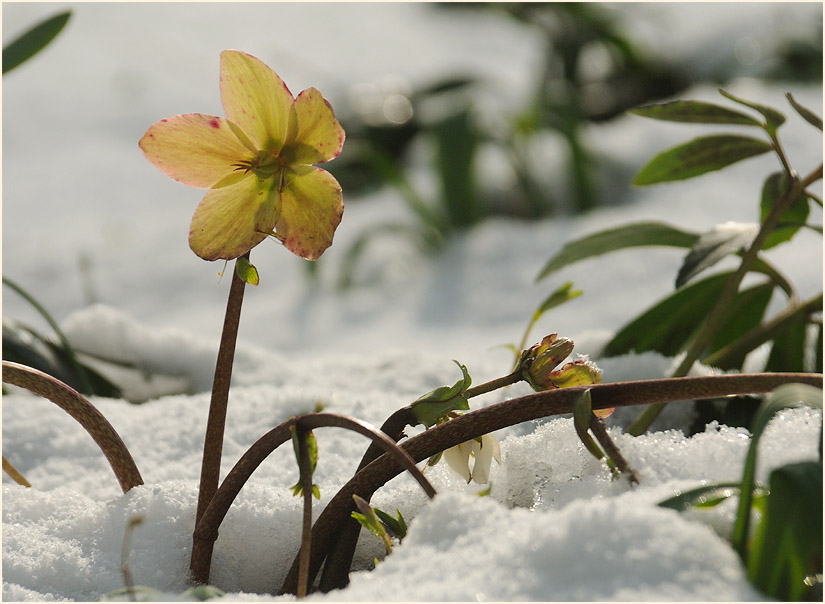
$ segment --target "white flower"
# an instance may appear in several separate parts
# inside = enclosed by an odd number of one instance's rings
[[[464,478],[467,482],[474,481],[479,484],[488,484],[491,464],[493,458],[500,466],[501,462],[500,446],[496,438],[491,434],[485,434],[480,439],[474,439],[460,444],[444,451],[443,456],[449,467]],[[472,469],[470,467],[470,457],[474,458]]]

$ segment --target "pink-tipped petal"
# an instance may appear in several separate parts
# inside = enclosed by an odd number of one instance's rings
[[[263,240],[271,232],[275,225],[279,193],[271,180],[261,181],[253,175],[248,175],[238,183],[209,191],[197,207],[191,222],[189,240],[191,249],[199,256],[206,260],[226,259],[230,260],[241,256]]]
[[[288,136],[289,118],[293,101],[292,94],[277,74],[260,60],[248,54],[233,50],[226,50],[221,53],[220,83],[222,103],[228,119],[240,127],[259,150],[272,150],[279,152]]]
[[[333,176],[320,168],[299,166],[282,192],[279,215],[275,229],[284,246],[297,256],[310,260],[315,260],[332,244],[333,236],[343,214],[343,205],[341,187]]]
[[[255,152],[246,146],[230,123],[224,118],[194,113],[167,118],[153,124],[139,141],[139,145],[148,160],[165,174],[178,181],[193,187],[209,188],[237,172],[235,163],[252,157]]]
[[[317,89],[310,88],[300,93],[296,99],[294,105],[295,134],[293,139],[289,141],[283,151],[289,158],[292,163],[305,164],[316,164],[326,162],[338,156],[343,146],[345,139],[345,132],[335,117],[332,108]]]

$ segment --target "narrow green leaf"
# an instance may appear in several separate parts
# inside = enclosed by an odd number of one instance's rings
[[[820,462],[808,461],[783,466],[773,471],[769,478],[770,493],[758,528],[750,549],[748,563],[748,573],[752,582],[767,595],[782,601],[800,601],[808,598],[813,590],[811,585],[806,585],[806,577],[821,573],[823,528],[822,511],[823,481],[822,477],[823,467]]]
[[[640,222],[598,232],[576,240],[566,243],[561,250],[546,263],[537,277],[536,282],[568,265],[586,259],[622,249],[643,246],[666,246],[690,248],[699,235],[662,223],[654,222]]]
[[[823,130],[823,124],[822,119],[810,110],[798,103],[790,93],[786,93],[786,97],[792,106],[800,116],[821,131]]]
[[[716,264],[719,260],[748,246],[759,231],[759,224],[736,223],[729,222],[715,227],[710,231],[701,234],[685,257],[678,273],[675,284],[677,289],[704,270]]]
[[[250,263],[248,259],[242,256],[242,257],[237,258],[235,266],[236,273],[239,278],[249,284],[255,286],[259,285],[259,276],[256,267]]]
[[[734,163],[772,150],[771,144],[762,140],[738,135],[715,135],[696,138],[689,142],[662,152],[657,155],[638,172],[632,183],[638,186],[643,186],[692,178],[709,172],[719,170]]]
[[[658,302],[619,330],[603,351],[603,356],[616,356],[634,351],[638,353],[653,350],[667,356],[674,356],[683,349],[699,325],[703,322],[718,298],[731,272],[712,276],[681,288],[669,296]]]
[[[821,373],[823,372],[823,347],[825,343],[823,340],[823,326],[821,322],[818,327],[815,351],[814,371]]]
[[[582,290],[572,290],[573,282],[568,282],[558,288],[545,299],[538,308],[535,313],[535,318],[538,319],[547,311],[568,301],[582,294]]]
[[[723,90],[719,89],[720,94],[735,102],[755,110],[762,114],[765,118],[769,130],[774,131],[786,121],[786,117],[781,113],[775,109],[745,100]]]
[[[3,66],[2,73],[4,74],[18,66],[33,56],[48,45],[60,32],[68,21],[71,15],[71,11],[66,11],[45,20],[30,29],[3,48],[2,57]]]
[[[713,507],[731,497],[738,496],[741,489],[741,482],[725,482],[706,485],[680,493],[657,504],[658,506],[679,511],[685,511],[694,507]],[[755,496],[763,496],[768,492],[762,487],[758,485],[755,489]]]
[[[800,316],[798,321],[789,326],[786,330],[774,339],[769,357],[764,370],[768,372],[805,372],[805,348],[808,324],[804,317]]]
[[[731,540],[735,549],[743,561],[747,560],[747,543],[749,534],[751,499],[751,490],[755,481],[758,444],[766,426],[775,415],[785,409],[806,406],[822,409],[822,403],[823,397],[822,390],[809,385],[793,383],[780,386],[768,394],[757,410],[752,423],[752,436],[746,458],[742,482],[742,495],[740,499],[735,523]]]
[[[762,249],[768,249],[790,240],[807,220],[810,209],[808,197],[801,193],[783,215],[780,223],[768,236]],[[784,172],[775,172],[768,177],[763,185],[760,206],[760,221],[764,221],[776,203],[789,186],[788,179]]]
[[[629,110],[629,113],[653,119],[676,122],[689,123],[720,124],[731,124],[761,126],[759,121],[746,114],[714,104],[701,101],[675,101],[666,103],[650,105]]]

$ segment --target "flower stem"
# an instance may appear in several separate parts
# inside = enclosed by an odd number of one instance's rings
[[[296,596],[300,599],[306,596],[308,591],[308,581],[311,546],[312,511],[312,469],[308,445],[306,440],[308,431],[298,424],[296,428],[298,434],[300,479],[303,495],[302,538],[299,557],[300,561],[298,587]]]
[[[197,525],[218,487],[224,434],[230,384],[245,283],[236,273],[233,267],[232,278],[216,365],[206,431],[196,518]],[[243,256],[248,260],[249,252]]]
[[[490,381],[468,389],[465,394],[467,398],[470,398],[491,392],[497,389],[517,383],[523,379],[519,370],[512,373],[507,375]]]

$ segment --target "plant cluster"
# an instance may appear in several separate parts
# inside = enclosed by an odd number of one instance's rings
[[[767,486],[754,484],[757,443],[767,422],[779,409],[803,403],[821,407],[821,373],[804,373],[802,365],[778,365],[782,359],[804,359],[808,327],[814,326],[821,350],[821,297],[800,302],[786,278],[759,255],[762,250],[789,241],[807,222],[809,203],[822,203],[807,187],[822,178],[822,165],[801,178],[791,169],[776,132],[786,118],[777,111],[724,93],[730,99],[757,112],[764,119],[704,102],[682,101],[636,109],[643,116],[682,122],[736,124],[763,130],[768,140],[729,134],[701,138],[658,155],[636,176],[639,185],[689,178],[761,153],[775,152],[783,169],[765,179],[759,225],[731,225],[699,236],[662,224],[629,225],[570,243],[547,263],[539,280],[571,262],[637,245],[678,245],[691,248],[677,279],[677,292],[620,331],[608,346],[608,354],[634,349],[686,355],[675,376],[665,379],[603,384],[600,369],[584,357],[566,362],[575,347],[571,340],[552,333],[528,348],[529,332],[543,312],[578,295],[568,283],[554,292],[533,315],[509,373],[475,387],[467,367],[457,362],[463,376],[456,382],[433,390],[390,415],[379,429],[358,419],[320,411],[290,418],[257,439],[220,483],[219,472],[235,344],[246,284],[259,285],[259,274],[249,260],[251,248],[271,238],[299,257],[315,261],[331,244],[343,210],[342,190],[333,176],[317,166],[340,154],[346,137],[329,103],[312,87],[294,97],[276,73],[250,54],[228,50],[221,53],[221,95],[227,118],[192,113],[161,120],[150,127],[139,143],[148,160],[173,179],[208,190],[195,212],[189,231],[190,248],[204,260],[235,260],[207,423],[190,567],[194,589],[183,595],[204,599],[221,593],[208,587],[213,547],[226,512],[258,466],[281,444],[292,442],[299,476],[291,491],[303,499],[302,543],[280,591],[304,597],[317,585],[323,592],[346,585],[360,528],[366,527],[381,538],[389,555],[394,540],[405,536],[408,525],[398,509],[395,517],[368,504],[375,491],[400,472],[408,471],[430,498],[437,493],[416,464],[444,460],[465,480],[488,485],[492,461],[501,462],[496,430],[542,417],[571,413],[582,444],[614,474],[635,483],[641,480],[612,440],[602,419],[621,406],[648,405],[630,433],[643,433],[660,409],[670,401],[773,392],[756,412],[751,445],[741,484],[706,486],[661,504],[682,509],[696,504],[713,505],[736,493],[740,498],[733,543],[755,584],[767,594],[779,598],[807,599],[821,589],[821,445],[819,460],[776,469]],[[53,376],[19,363],[3,361],[3,382],[27,389],[54,402],[82,424],[106,456],[124,493],[144,480],[118,433],[83,395]],[[321,494],[312,474],[320,461],[315,432],[331,426],[357,432],[372,440],[356,471],[312,524],[312,498]],[[766,373],[683,377],[695,360],[726,368],[741,368],[745,355],[767,341],[773,346]],[[470,399],[524,380],[536,392],[470,411]],[[742,258],[738,270],[688,284],[696,275],[725,256],[740,253]],[[788,306],[777,318],[763,320],[767,298],[776,288],[789,298]],[[107,596],[151,597],[151,589],[131,585],[124,543],[124,591]],[[750,271],[766,276],[766,283],[740,292],[742,277]],[[821,119],[788,97],[797,114],[821,130]],[[762,519],[752,539],[749,530],[751,508],[762,510]],[[405,428],[422,425],[425,431],[407,438]],[[127,537],[139,519],[127,526]]]

